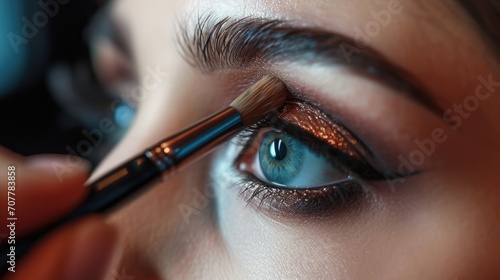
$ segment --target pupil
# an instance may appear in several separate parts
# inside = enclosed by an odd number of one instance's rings
[[[280,161],[284,159],[286,159],[285,158],[287,154],[287,148],[286,146],[281,139],[276,139],[271,143],[270,148],[270,153],[272,157],[276,160]]]

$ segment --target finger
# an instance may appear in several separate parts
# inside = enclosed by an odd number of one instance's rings
[[[14,164],[22,162],[24,157],[13,152],[9,150],[2,146],[0,146],[0,167],[1,167],[5,166],[2,164],[5,162],[9,162]]]
[[[4,180],[0,185],[5,186],[0,189],[0,201],[12,207],[0,210],[0,216],[4,221],[7,217],[16,218],[16,234],[21,236],[61,217],[77,206],[80,201],[84,198],[87,191],[82,186],[88,176],[88,165],[82,160],[80,164],[68,165],[67,156],[43,155],[24,158],[3,149],[0,153],[0,173],[7,173],[9,165],[15,168],[13,176],[0,176],[0,180]],[[0,233],[7,234],[6,229],[1,228]],[[7,178],[13,180],[7,182]],[[59,171],[64,169],[65,173]]]
[[[29,279],[51,280],[64,279],[78,280],[81,279],[104,279],[108,273],[117,245],[117,233],[114,228],[106,224],[102,218],[98,216],[93,216],[84,218],[59,230],[44,238],[38,246],[26,256],[16,267],[16,272],[7,272],[8,279],[14,280]]]

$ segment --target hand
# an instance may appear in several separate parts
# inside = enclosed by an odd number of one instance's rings
[[[61,217],[74,209],[85,196],[87,190],[82,186],[88,176],[88,165],[82,161],[77,164],[73,162],[69,165],[65,156],[44,155],[25,158],[0,147],[0,216],[0,239],[3,246],[14,235],[15,242],[19,242],[21,237]],[[106,276],[116,245],[117,238],[115,229],[105,223],[102,217],[97,215],[86,217],[57,229],[46,236],[27,254],[21,260],[15,259],[15,272],[8,271],[4,274],[7,279],[102,279]],[[15,231],[10,231],[3,223],[7,223],[8,211],[7,205],[8,196],[15,198],[14,215],[17,219],[15,223]],[[7,183],[7,172],[9,166],[15,166],[15,190],[8,194]]]

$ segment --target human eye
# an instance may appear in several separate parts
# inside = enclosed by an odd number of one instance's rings
[[[256,139],[253,142],[256,146],[249,158],[250,162],[241,161],[239,169],[253,174],[260,180],[266,184],[284,188],[297,189],[305,189],[318,188],[333,182],[341,182],[350,180],[350,176],[339,170],[323,155],[309,148],[308,144],[289,134],[283,131],[270,128],[265,128],[258,132]]]
[[[239,135],[237,143],[243,147],[235,161],[235,167],[243,178],[236,185],[240,190],[240,195],[246,199],[248,203],[255,203],[260,207],[281,211],[307,214],[344,209],[368,196],[371,189],[390,174],[390,178],[407,177],[413,174],[397,174],[391,171],[365,146],[363,142],[338,121],[325,113],[316,106],[303,100],[294,99],[286,102],[282,111],[274,116],[260,122]]]

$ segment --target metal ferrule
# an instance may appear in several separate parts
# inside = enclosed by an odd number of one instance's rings
[[[243,121],[241,115],[233,107],[228,107],[227,109],[211,116],[203,120],[183,131],[170,137],[147,150],[145,155],[152,160],[158,169],[164,172],[174,169],[178,169],[186,165],[194,159],[198,158],[212,150],[222,142],[228,139],[240,130],[243,126]]]

